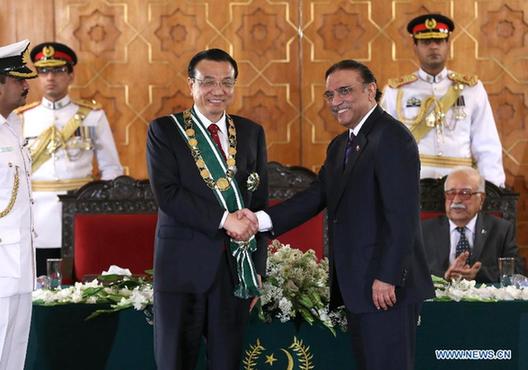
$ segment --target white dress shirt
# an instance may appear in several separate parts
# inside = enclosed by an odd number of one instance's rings
[[[449,260],[451,265],[456,258],[456,247],[460,239],[461,235],[456,229],[457,225],[450,220],[449,219],[450,231],[450,247]],[[478,214],[471,219],[465,227],[465,235],[469,243],[471,250],[473,250],[473,246],[474,242],[476,221],[478,216]]]

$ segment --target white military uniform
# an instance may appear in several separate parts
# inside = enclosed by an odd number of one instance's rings
[[[33,191],[35,203],[35,227],[37,236],[35,243],[37,248],[59,248],[61,244],[62,222],[62,206],[57,195],[64,194],[69,190],[79,188],[86,183],[92,180],[94,153],[103,180],[109,180],[123,174],[117,151],[106,115],[102,109],[93,104],[76,133],[45,162],[33,172]],[[39,103],[33,103],[16,110],[23,119],[24,134],[32,150],[37,143],[36,138],[53,124],[59,132],[79,110],[79,103],[86,107],[91,103],[72,101],[68,95],[60,100],[53,103],[45,98]]]
[[[7,119],[0,115],[0,370],[23,370],[30,327],[32,306],[31,293],[34,287],[35,265],[35,260],[33,247],[30,173],[31,167],[29,152],[23,141],[21,124],[16,114],[12,113]]]
[[[487,94],[481,82],[467,77],[456,74],[444,68],[437,76],[431,76],[421,69],[412,75],[405,76],[397,80],[393,80],[384,89],[381,105],[387,112],[408,126],[412,131],[413,122],[420,112],[422,105],[428,97],[435,96],[437,101],[442,98],[453,84],[458,84],[462,89],[460,96],[445,114],[440,125],[432,128],[418,143],[421,162],[421,178],[438,178],[449,174],[452,168],[458,165],[475,165],[484,178],[498,186],[504,186],[505,176],[502,161],[502,148]]]

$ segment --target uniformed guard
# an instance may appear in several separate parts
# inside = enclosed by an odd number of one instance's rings
[[[460,74],[445,68],[449,50],[449,37],[455,28],[452,20],[440,14],[426,14],[415,18],[408,23],[407,30],[414,41],[414,49],[420,64],[420,69],[412,74],[389,80],[384,90],[381,105],[389,113],[405,124],[411,130],[419,146],[422,178],[437,178],[447,175],[453,167],[463,165],[477,167],[484,178],[499,186],[504,186],[505,178],[502,160],[502,148],[486,91],[477,76]]]
[[[78,61],[74,51],[66,45],[55,42],[46,42],[36,46],[31,52],[31,58],[37,70],[39,80],[44,96],[41,101],[32,103],[18,109],[17,112],[23,121],[24,135],[28,141],[33,162],[33,187],[35,203],[35,218],[37,258],[37,275],[46,274],[46,258],[60,257],[62,216],[62,207],[57,195],[64,194],[69,190],[75,190],[92,180],[94,154],[103,180],[113,179],[123,173],[110,127],[105,113],[95,101],[75,100],[68,95],[68,89],[74,78],[74,67]]]
[[[29,88],[26,79],[37,77],[36,73],[27,67],[26,63],[29,59],[29,41],[25,40],[0,48],[0,370],[23,370],[30,328],[32,306],[31,293],[34,287],[35,270],[32,224],[31,189],[30,177],[31,171],[30,155],[23,138],[21,122],[12,111],[25,103]]]

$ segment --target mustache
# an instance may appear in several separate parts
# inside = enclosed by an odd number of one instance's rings
[[[337,113],[338,111],[342,109],[349,109],[351,108],[350,104],[343,103],[336,107],[332,107],[331,109],[332,113],[338,114]]]
[[[450,207],[450,209],[464,209],[465,211],[466,207],[464,204],[459,203],[453,203]]]

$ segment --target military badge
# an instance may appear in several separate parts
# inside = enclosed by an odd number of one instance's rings
[[[259,173],[254,172],[250,174],[247,179],[247,189],[252,192],[254,192],[258,187],[260,183],[260,178],[258,174]]]
[[[421,100],[415,97],[412,97],[407,100],[406,105],[407,108],[412,107],[420,107],[421,105]]]

